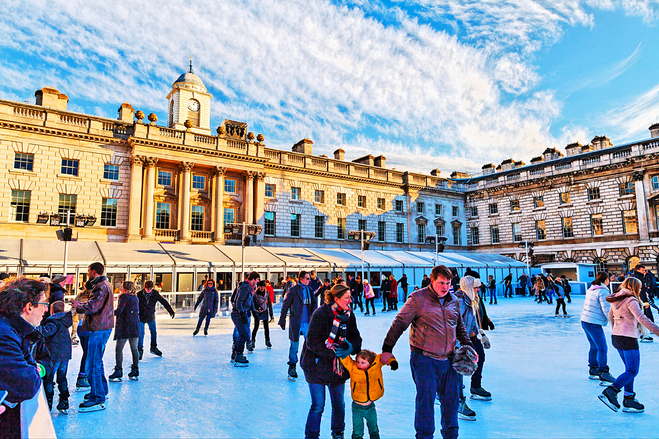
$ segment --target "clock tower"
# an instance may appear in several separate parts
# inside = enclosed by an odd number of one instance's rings
[[[183,74],[173,83],[172,88],[167,97],[168,101],[168,127],[180,130],[186,130],[185,123],[188,119],[192,124],[191,131],[200,134],[211,135],[210,124],[210,105],[211,97],[203,83],[199,77],[193,73],[191,61],[189,72]]]

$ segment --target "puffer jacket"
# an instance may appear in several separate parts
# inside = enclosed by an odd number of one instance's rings
[[[351,396],[354,401],[360,403],[365,403],[371,401],[375,401],[381,398],[384,393],[382,369],[384,365],[381,361],[381,355],[378,354],[373,363],[367,370],[362,370],[357,367],[357,363],[349,356],[341,360],[343,364],[350,374],[351,388]],[[387,363],[389,365],[395,360],[392,356]]]
[[[606,326],[608,323],[608,317],[610,308],[610,304],[607,302],[606,298],[610,293],[609,289],[603,285],[592,285],[586,292],[586,296],[584,302],[584,306],[581,317],[581,321],[602,326]]]
[[[479,330],[478,322],[474,312],[470,298],[462,290],[458,290],[455,295],[460,302],[460,312],[466,332],[470,337],[474,336],[478,334]]]
[[[48,317],[42,324],[45,330],[45,345],[49,352],[51,361],[56,362],[69,361],[72,357],[72,351],[71,338],[68,330],[73,324],[72,316],[71,312],[56,313]]]
[[[398,339],[407,328],[412,325],[409,338],[411,348],[423,351],[424,355],[440,360],[449,359],[459,339],[461,346],[469,345],[473,347],[462,320],[458,298],[449,293],[445,296],[444,305],[441,304],[439,296],[430,285],[411,294],[395,318],[384,340],[382,352],[391,352]]]
[[[655,334],[659,336],[659,326],[654,323],[644,315],[639,302],[629,290],[621,289],[619,291],[607,297],[607,301],[612,304],[609,313],[609,320],[612,326],[612,335],[622,336],[634,338],[638,338],[640,334],[638,322]]]
[[[80,303],[76,310],[78,314],[84,314],[82,328],[83,331],[88,331],[93,332],[110,329],[114,328],[114,296],[110,285],[105,276],[99,276],[94,279],[86,282],[86,289],[89,293],[89,298],[87,302]]]
[[[139,337],[140,330],[139,300],[134,294],[124,293],[119,296],[117,308],[114,313],[116,317],[116,326],[114,336],[114,340],[129,339]]]

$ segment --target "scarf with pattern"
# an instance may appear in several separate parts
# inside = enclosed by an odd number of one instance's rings
[[[331,330],[326,342],[326,347],[334,351],[338,348],[345,339],[347,332],[347,323],[351,315],[351,310],[342,310],[337,306],[332,306],[333,316],[334,316]],[[342,376],[345,370],[340,358],[335,356],[333,363],[333,370],[335,374]]]

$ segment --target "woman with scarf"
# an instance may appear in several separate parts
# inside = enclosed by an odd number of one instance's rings
[[[345,427],[345,404],[344,399],[345,381],[349,379],[349,374],[340,360],[353,353],[360,352],[362,341],[355,319],[350,307],[351,299],[350,288],[339,284],[326,292],[325,303],[313,313],[302,353],[301,364],[311,395],[311,405],[308,415],[305,430],[305,438],[319,438],[321,419],[325,404],[326,390],[328,388],[332,407],[331,424],[332,438],[343,438]]]
[[[205,287],[200,294],[196,302],[193,310],[195,310],[203,300],[200,310],[198,323],[193,335],[194,336],[198,333],[203,320],[206,320],[204,331],[204,335],[208,336],[208,328],[210,323],[210,319],[216,316],[218,309],[218,293],[215,287],[214,279],[209,279],[207,282]]]

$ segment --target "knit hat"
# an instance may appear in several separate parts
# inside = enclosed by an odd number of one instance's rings
[[[465,345],[454,350],[453,355],[452,366],[456,372],[461,375],[468,376],[472,375],[477,370],[478,354],[471,346]]]

